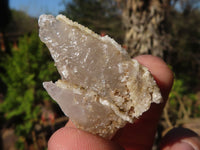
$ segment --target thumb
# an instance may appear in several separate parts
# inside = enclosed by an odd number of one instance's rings
[[[93,135],[87,132],[77,129],[71,121],[69,121],[66,126],[60,129],[53,134],[48,143],[48,150],[82,150],[80,149],[87,150],[122,150],[122,148],[120,148],[120,146],[113,142],[108,140],[106,140],[98,136]]]

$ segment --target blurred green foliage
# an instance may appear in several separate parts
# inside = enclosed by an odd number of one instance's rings
[[[44,99],[50,99],[46,91],[42,88],[42,81],[56,79],[58,78],[54,64],[47,49],[44,44],[41,43],[38,36],[38,33],[32,33],[30,37],[29,36],[25,36],[19,40],[19,45],[18,49],[12,49],[11,55],[7,55],[2,59],[1,66],[4,69],[5,73],[1,73],[0,76],[3,81],[7,86],[7,90],[4,101],[0,106],[0,112],[3,113],[7,122],[12,121],[12,127],[14,127],[17,135],[24,137],[28,137],[31,135],[30,133],[33,128],[35,123],[40,121],[40,107]]]
[[[172,125],[177,126],[182,124],[183,123],[188,121],[190,119],[188,118],[193,118],[200,117],[200,108],[198,103],[199,103],[195,92],[191,92],[189,88],[183,79],[178,78],[178,79],[175,78],[174,82],[173,87],[169,96],[168,105],[167,107],[168,111],[169,118],[172,124]]]

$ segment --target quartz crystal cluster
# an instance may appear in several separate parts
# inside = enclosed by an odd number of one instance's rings
[[[49,15],[41,15],[39,19],[39,35],[41,40],[47,45],[61,78],[61,79],[54,83],[51,81],[42,83],[48,93],[59,105],[63,111],[73,122],[77,127],[94,134],[109,139],[115,134],[118,129],[123,127],[128,122],[133,123],[135,119],[142,115],[143,112],[147,111],[150,107],[151,103],[160,103],[162,99],[159,88],[149,71],[135,60],[130,58],[124,49],[112,39],[107,36],[102,37],[96,34],[87,28],[77,23],[70,20],[63,15],[59,15],[56,17]]]

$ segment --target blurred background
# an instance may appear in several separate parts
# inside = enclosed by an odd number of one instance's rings
[[[42,86],[42,82],[51,80],[56,81],[59,77],[51,57],[46,46],[39,40],[37,22],[39,15],[45,13],[55,15],[61,13],[73,20],[88,27],[102,36],[109,35],[122,45],[132,57],[144,54],[151,54],[162,58],[174,72],[175,79],[172,91],[170,94],[169,99],[161,117],[157,132],[153,149],[155,149],[163,135],[171,128],[181,126],[189,128],[200,134],[200,0],[90,0],[0,0],[0,136],[0,149],[5,150],[43,150],[47,149],[47,142],[52,133],[59,128],[65,125],[67,119],[59,108],[47,94]]]

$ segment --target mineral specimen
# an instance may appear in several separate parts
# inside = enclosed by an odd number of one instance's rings
[[[96,34],[87,28],[75,22],[73,22],[62,15],[58,15],[56,18],[50,15],[41,15],[39,19],[39,35],[41,40],[47,45],[54,60],[58,71],[61,75],[61,79],[54,83],[52,81],[43,83],[44,87],[52,98],[57,102],[63,111],[73,122],[77,127],[84,130],[108,139],[112,138],[118,129],[123,127],[128,122],[133,123],[135,119],[142,115],[143,112],[147,111],[150,107],[151,103],[160,103],[162,99],[159,88],[149,71],[135,60],[130,58],[124,49],[112,39],[107,36],[102,37]]]

